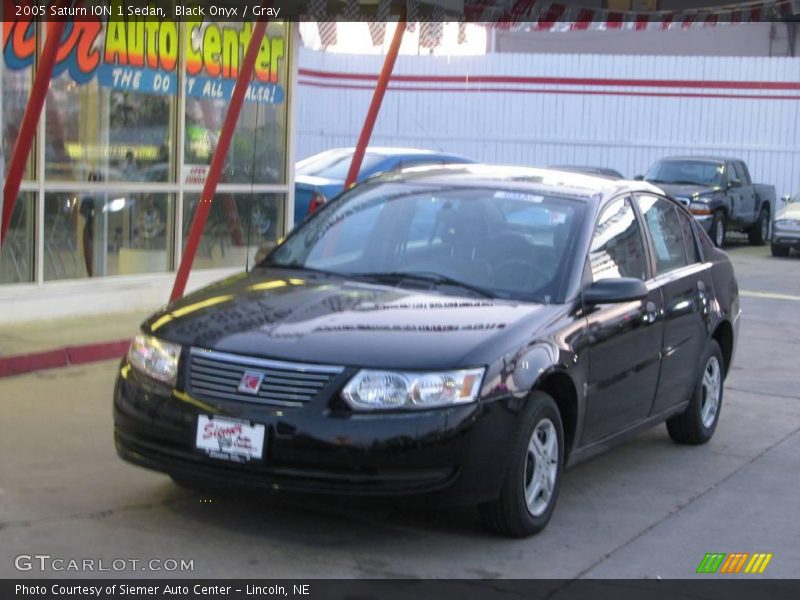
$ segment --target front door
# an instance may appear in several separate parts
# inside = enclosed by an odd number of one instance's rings
[[[658,389],[652,412],[658,414],[689,399],[693,389],[708,335],[707,320],[713,295],[713,282],[710,271],[710,265],[701,261],[691,222],[691,217],[669,200],[651,194],[638,194],[637,202],[645,223],[652,250],[655,276],[653,282],[662,292],[664,303],[664,337]]]
[[[589,378],[587,390],[587,408],[581,444],[592,443],[646,418],[650,412],[655,396],[659,370],[659,357],[662,341],[662,304],[661,291],[657,286],[652,288],[646,300],[614,304],[598,305],[590,309],[586,317],[589,335]],[[610,203],[601,214],[593,236],[586,273],[587,284],[603,279],[618,277],[636,277],[646,281],[649,271],[642,231],[629,198],[618,198]]]

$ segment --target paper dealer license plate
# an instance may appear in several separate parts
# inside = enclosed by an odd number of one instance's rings
[[[219,417],[212,417],[204,415],[199,415],[196,434],[196,449],[205,452],[209,457],[236,462],[246,462],[252,460],[260,460],[263,455],[265,428],[264,424],[252,424],[248,421]]]

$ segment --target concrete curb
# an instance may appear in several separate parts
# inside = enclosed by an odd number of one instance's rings
[[[126,352],[130,343],[129,339],[94,343],[72,346],[67,346],[52,350],[4,357],[0,357],[0,378],[22,374],[41,370],[57,368],[94,362],[116,358],[121,358]]]

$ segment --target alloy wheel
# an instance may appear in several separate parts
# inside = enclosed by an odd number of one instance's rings
[[[558,470],[559,445],[556,427],[550,419],[545,418],[537,422],[530,437],[525,464],[524,490],[526,503],[528,510],[532,516],[537,517],[543,514],[547,510],[554,492]]]
[[[722,220],[718,220],[715,225],[714,238],[717,247],[722,247],[724,240],[724,228],[725,226]]]
[[[702,386],[701,419],[704,427],[708,429],[712,427],[717,417],[721,392],[721,373],[720,364],[717,357],[713,356],[709,358],[703,373]]]

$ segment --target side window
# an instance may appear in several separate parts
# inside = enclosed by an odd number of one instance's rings
[[[683,236],[684,246],[689,263],[694,263],[701,262],[701,256],[699,250],[698,243],[695,237],[692,217],[686,214],[682,210],[677,210]]]
[[[637,201],[652,239],[656,265],[656,274],[661,274],[684,266],[688,264],[682,229],[679,219],[677,207],[670,201],[650,195],[638,195]]]
[[[646,279],[646,262],[643,241],[630,199],[621,198],[611,202],[602,213],[595,229],[589,255],[591,271],[593,281],[611,278],[632,277]]]

